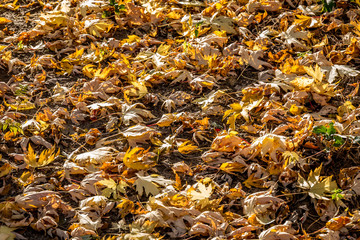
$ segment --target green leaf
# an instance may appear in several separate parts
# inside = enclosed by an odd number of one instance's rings
[[[110,0],[110,4],[108,5],[113,6],[116,4],[115,0]]]
[[[323,11],[327,12],[331,12],[332,10],[335,5],[335,1],[333,0],[322,0],[323,7],[322,11],[325,12]]]
[[[318,126],[314,127],[313,132],[313,133],[318,134],[326,134],[327,132],[327,128],[325,126],[321,125],[322,126]]]
[[[195,37],[198,37],[199,32],[197,28],[195,31]]]
[[[334,135],[333,138],[335,141],[333,145],[336,147],[339,147],[345,143],[345,140],[341,137],[337,135]]]
[[[327,128],[327,132],[326,132],[329,136],[335,134],[336,133],[336,129],[334,128],[334,124],[332,121]]]
[[[119,5],[117,3],[114,7],[115,9],[115,13],[118,14],[120,13]]]
[[[331,197],[333,198],[331,199],[337,201],[343,199],[344,197],[343,193],[342,195],[342,190],[340,189],[336,189],[332,191],[333,193]]]

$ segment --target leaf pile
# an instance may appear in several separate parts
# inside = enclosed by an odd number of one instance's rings
[[[0,5],[0,133],[0,239],[35,239],[43,235],[49,239],[137,239],[141,240],[162,239],[360,239],[360,234],[360,118],[359,72],[360,38],[360,1],[274,0],[191,1],[169,0],[109,0],[21,1],[1,0]]]

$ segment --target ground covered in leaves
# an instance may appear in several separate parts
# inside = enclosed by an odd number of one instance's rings
[[[360,239],[360,162],[359,158],[360,136],[359,78],[360,32],[360,1],[274,0],[193,1],[171,0],[76,0],[50,1],[0,0],[0,151],[2,156],[0,164],[0,239],[142,239],[246,239],[279,240],[296,239],[353,240]]]

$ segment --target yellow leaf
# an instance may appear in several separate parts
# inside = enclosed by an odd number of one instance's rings
[[[53,29],[53,27],[62,27],[67,25],[67,22],[69,18],[68,16],[61,12],[55,12],[54,14],[42,15],[41,14],[40,19],[44,20],[46,22],[46,26],[42,27],[46,29],[50,28]]]
[[[226,31],[222,30],[223,31],[217,31],[217,30],[213,32],[214,34],[220,37],[226,37]]]
[[[14,240],[16,236],[12,231],[16,229],[14,228],[10,228],[6,226],[0,226],[0,239],[5,240]]]
[[[133,99],[139,99],[145,96],[148,92],[147,88],[145,85],[145,83],[134,80],[131,81],[132,87],[131,85],[126,87],[123,92],[124,93],[124,97],[128,102],[130,101],[129,97],[137,97]]]
[[[33,147],[32,149],[31,144],[29,144],[28,148],[28,152],[25,157],[25,161],[26,161],[30,163],[35,163],[36,161],[36,157],[37,157],[35,153],[34,152]]]
[[[0,178],[7,175],[11,172],[12,168],[12,167],[9,163],[5,163],[4,165],[0,167]]]
[[[308,89],[313,85],[314,81],[315,80],[310,78],[304,77],[297,77],[289,83],[293,84],[292,85],[300,89],[300,90],[304,90]]]
[[[33,149],[31,146],[29,143],[28,152],[25,157],[25,161],[29,166],[34,168],[38,167],[42,167],[47,165],[54,161],[56,157],[60,154],[60,147],[57,152],[56,154],[55,152],[55,146],[54,146],[50,149],[49,149],[42,151],[38,159],[37,160],[37,155],[35,154]]]
[[[247,180],[246,180],[242,183],[248,188],[254,187],[257,188],[267,188],[265,187],[264,186],[264,181],[263,179],[259,179],[254,177],[255,173],[254,173],[250,175]]]
[[[300,15],[296,15],[297,19],[294,20],[294,24],[297,25],[304,27],[306,27],[311,24],[312,20],[312,17],[308,16]]]
[[[237,118],[241,116],[242,116],[241,113],[243,108],[241,104],[239,103],[232,103],[234,104],[230,104],[231,109],[225,111],[223,118],[223,120],[231,114],[232,115],[228,118],[227,123],[228,124],[230,125],[230,129],[233,130],[235,130],[235,123]]]
[[[0,17],[0,24],[4,24],[12,22],[12,21],[3,17]]]
[[[169,50],[171,47],[171,45],[169,45],[163,44],[159,46],[157,50],[157,53],[161,55],[166,56],[168,54]]]
[[[340,117],[342,117],[345,115],[343,114],[348,114],[352,112],[352,111],[356,109],[356,107],[354,107],[350,101],[346,101],[343,105],[338,107],[337,111]]]
[[[142,39],[138,36],[136,35],[129,35],[127,39],[124,39],[124,41],[126,41],[127,43],[131,43],[138,42]]]
[[[227,163],[223,163],[220,167],[220,170],[233,174],[235,172],[239,172],[243,173],[246,170],[247,166],[239,162],[225,162]]]
[[[306,73],[310,76],[317,82],[321,82],[323,78],[323,74],[319,65],[316,65],[315,67],[315,71],[311,66],[309,67],[304,66],[306,67],[304,67],[306,71]]]
[[[245,147],[248,146],[248,142],[247,142],[243,139],[237,136],[235,136],[235,133],[236,132],[232,131],[228,134],[227,135],[225,131],[221,133],[213,140],[211,147],[212,150],[222,152],[232,152]]]
[[[294,115],[300,115],[302,111],[303,107],[299,107],[295,104],[292,104],[289,110],[291,114],[292,113]]]
[[[182,16],[182,15],[173,11],[171,12],[166,15],[169,19],[173,19],[177,20],[181,18]]]
[[[143,148],[139,147],[135,147],[132,149],[128,149],[124,156],[123,161],[126,167],[131,168],[137,170],[144,170],[152,167],[156,165],[155,159],[156,155],[155,153],[149,152],[150,148],[146,150]]]
[[[120,202],[116,207],[118,210],[119,208],[119,213],[122,218],[126,216],[128,214],[134,211],[135,203],[130,200],[123,198]]]
[[[288,165],[292,164],[295,164],[299,162],[300,158],[298,154],[296,152],[290,151],[287,151],[283,152],[282,156],[285,161],[283,166],[284,166],[285,169]]]
[[[107,187],[108,188],[115,190],[117,186],[116,182],[111,178],[110,179],[106,179],[96,182]]]
[[[4,98],[4,103],[7,107],[11,107],[13,109],[17,111],[21,111],[30,110],[35,108],[35,104],[34,104],[30,102],[26,99],[18,103],[14,104],[10,104],[5,101],[5,99]]]
[[[194,145],[189,141],[187,141],[183,142],[178,148],[178,151],[182,154],[188,154],[190,153],[198,150],[198,147]]]
[[[115,25],[110,23],[100,20],[95,22],[92,21],[88,22],[86,21],[85,25],[90,24],[87,26],[84,27],[88,27],[89,33],[97,37],[102,37],[104,33],[106,33]]]
[[[83,74],[90,78],[93,78],[96,71],[96,66],[92,64],[87,64],[89,65],[84,66],[82,70]]]
[[[25,187],[26,186],[33,182],[34,180],[34,175],[29,171],[25,172],[16,180],[21,184],[21,185]]]

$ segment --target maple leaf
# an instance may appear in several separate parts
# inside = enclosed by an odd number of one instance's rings
[[[105,162],[110,162],[113,157],[114,153],[118,152],[113,148],[109,147],[101,147],[103,148],[99,148],[92,151],[87,152],[80,154],[75,157],[74,156],[74,161],[77,162],[84,164],[82,165],[91,164],[101,164]]]
[[[230,173],[234,174],[234,172],[239,172],[244,173],[247,168],[247,164],[244,162],[225,162],[227,163],[223,163],[220,167],[220,170]]]
[[[0,17],[0,25],[3,24],[9,23],[12,22],[12,21],[6,18],[2,17]]]
[[[148,127],[141,125],[138,124],[138,125],[133,126],[122,132],[122,135],[126,138],[129,143],[130,146],[133,147],[137,145],[139,143],[146,143],[146,141],[150,140],[154,137],[157,136],[161,136],[161,133],[149,127]]]
[[[310,67],[306,67],[306,65],[304,68],[309,76],[310,76],[317,82],[321,82],[323,78],[323,72],[321,70],[320,66],[316,65],[314,70],[310,65]]]
[[[129,97],[133,97],[134,100],[139,99],[145,96],[148,92],[147,88],[144,82],[140,82],[135,80],[132,80],[130,86],[125,87],[124,91],[123,91],[125,99],[126,99],[129,103],[130,99]],[[135,97],[137,98],[134,98]]]
[[[104,197],[110,198],[111,196],[112,195],[114,199],[118,199],[120,198],[120,194],[118,193],[122,193],[125,194],[126,192],[125,188],[129,185],[125,182],[121,180],[119,183],[116,182],[111,178],[107,179],[106,179],[98,181],[97,184],[99,184],[107,187],[101,191]]]
[[[286,31],[279,34],[279,36],[285,40],[285,44],[290,48],[293,48],[294,50],[305,51],[309,49],[310,48],[305,45],[297,39],[307,40],[308,38],[308,33],[304,31],[297,31],[297,25],[293,24],[295,25],[291,25]]]
[[[104,36],[105,33],[109,32],[109,30],[115,25],[109,20],[105,21],[105,20],[94,19],[92,20],[87,20],[86,19],[84,28],[88,29],[89,33],[97,37],[101,37]]]
[[[147,220],[143,222],[143,223],[139,221],[136,221],[131,224],[131,232],[126,234],[125,233],[124,240],[144,239],[153,240],[159,239],[157,237],[152,234],[151,234],[154,230],[157,225],[157,223],[152,221]]]
[[[54,161],[56,157],[60,154],[60,147],[56,153],[55,146],[54,146],[50,149],[42,151],[38,159],[37,160],[37,155],[35,154],[33,149],[29,143],[28,152],[25,157],[25,161],[29,166],[34,168],[46,166],[47,165]]]
[[[267,62],[259,59],[262,58],[264,54],[264,51],[262,50],[253,51],[245,49],[244,47],[241,47],[239,53],[240,57],[241,56],[239,60],[240,64],[244,64],[244,63],[258,70],[261,70],[265,68],[263,67],[272,67],[272,65]]]
[[[242,183],[248,188],[254,187],[257,188],[268,188],[263,184],[265,183],[264,179],[262,179],[255,177],[255,173],[253,173]]]
[[[270,157],[273,161],[277,162],[277,153],[278,151],[283,152],[287,149],[286,144],[286,139],[284,136],[272,134],[267,134],[255,140],[249,147],[253,152],[253,153],[251,157],[252,158],[256,156],[260,153],[263,158],[268,153]]]
[[[190,189],[188,192],[188,193],[191,197],[192,200],[199,200],[208,199],[211,195],[213,190],[212,185],[213,184],[209,184],[206,188],[206,185],[202,183],[199,183],[197,187],[197,190],[193,189]]]
[[[227,124],[230,124],[230,129],[235,130],[235,124],[236,120],[240,115],[241,117],[242,110],[243,108],[241,104],[239,103],[234,103],[230,104],[230,106],[232,108],[226,111],[225,112],[223,116],[223,120],[231,114],[227,121]]]
[[[178,151],[183,154],[189,154],[195,151],[198,151],[198,147],[192,144],[191,141],[186,141],[182,143],[178,146]]]
[[[0,178],[9,174],[13,168],[9,163],[6,163],[0,167]],[[0,154],[0,158],[1,160],[1,156]]]
[[[138,174],[136,174],[138,178],[134,183],[136,187],[136,191],[138,192],[139,196],[141,196],[145,193],[146,197],[150,194],[154,196],[160,193],[159,186],[166,186],[174,183],[174,181],[166,179],[162,176],[157,175],[141,176]]]
[[[10,228],[6,226],[0,226],[0,239],[7,240],[14,240],[16,236],[15,233],[11,232],[13,231],[16,229],[14,228]]]
[[[151,118],[155,118],[155,117],[150,111],[146,110],[144,105],[140,103],[136,103],[131,105],[124,103],[122,106],[122,119],[124,124],[128,126],[129,124],[130,126],[130,122],[137,123],[141,123],[145,120],[142,119],[146,117]]]
[[[23,111],[30,110],[36,108],[35,104],[31,103],[28,99],[25,99],[20,102],[11,103],[7,103],[4,98],[4,104],[12,109],[16,110],[17,111]]]
[[[105,3],[104,1],[98,0],[88,0],[80,2],[79,8],[80,6],[80,11],[83,17],[85,17],[87,13],[87,11],[100,11],[101,9],[101,5],[104,5]]]
[[[272,196],[268,190],[263,192],[257,192],[246,197],[244,201],[244,213],[251,219],[256,219],[250,221],[255,221],[256,223],[264,225],[269,224],[275,221],[275,217],[278,217],[275,214],[278,208],[286,202],[282,199]]]
[[[146,150],[140,147],[136,147],[132,149],[129,148],[125,154],[123,160],[124,164],[129,168],[131,168],[137,170],[144,170],[152,167],[156,165],[156,154],[152,152],[149,152],[150,148]]]
[[[248,142],[241,138],[237,136],[236,137],[237,132],[231,130],[228,134],[224,131],[223,130],[213,141],[211,147],[211,149],[215,151],[226,152],[232,152],[243,148],[248,145]]]
[[[322,165],[321,165],[313,171],[311,171],[306,181],[299,173],[298,176],[298,183],[300,187],[308,191],[309,196],[313,198],[325,200],[329,200],[330,199],[326,197],[326,193],[330,194],[330,193],[336,189],[337,189],[337,185],[335,181],[332,181],[332,176],[329,176],[325,178],[321,178],[320,176],[321,168],[322,170]]]

